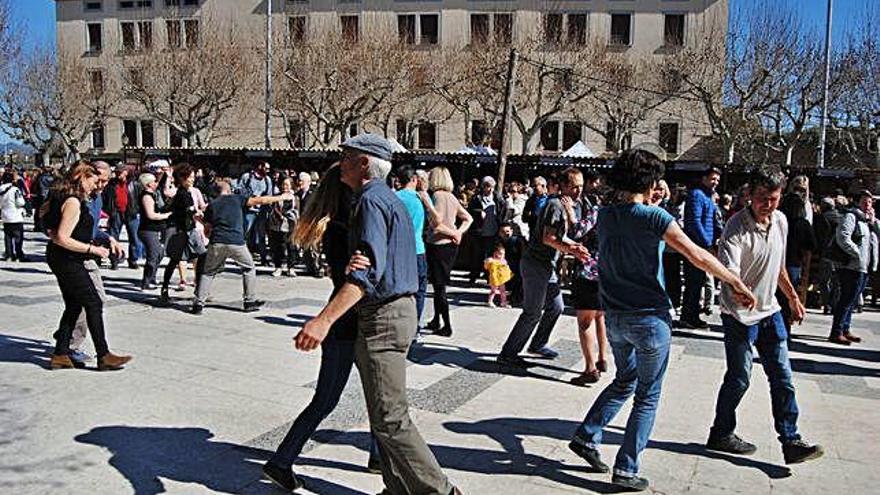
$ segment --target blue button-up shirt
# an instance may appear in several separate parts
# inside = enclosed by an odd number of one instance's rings
[[[92,239],[103,244],[109,243],[110,236],[105,232],[101,230],[99,225],[103,203],[102,195],[98,194],[88,202],[88,207],[93,219],[93,226]]]
[[[349,233],[349,247],[352,252],[358,250],[370,259],[371,265],[368,269],[351,272],[348,276],[348,281],[360,286],[365,292],[362,304],[379,304],[401,296],[414,294],[418,288],[418,274],[412,221],[404,205],[394,193],[382,180],[374,179],[364,186],[359,196],[355,198],[351,227]]]

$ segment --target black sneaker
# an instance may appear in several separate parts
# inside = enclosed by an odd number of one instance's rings
[[[709,324],[698,317],[695,318],[681,318],[678,325],[680,328],[691,329],[709,329]]]
[[[613,474],[611,483],[621,488],[625,491],[634,492],[643,491],[649,488],[649,481],[645,478],[634,476],[630,477]]]
[[[519,367],[524,368],[530,365],[526,360],[518,356],[504,356],[499,354],[496,360],[498,364],[505,366],[515,367]]]
[[[453,332],[452,331],[451,327],[447,326],[445,326],[433,332],[432,331],[432,335],[444,337],[451,337]]]
[[[786,464],[794,464],[816,459],[824,455],[824,449],[819,445],[810,445],[802,440],[795,440],[795,441],[784,443],[782,447],[784,458]]]
[[[263,305],[265,305],[266,301],[260,300],[256,300],[252,301],[248,301],[244,302],[243,307],[243,311],[247,313],[254,312],[258,311]]]
[[[755,445],[745,441],[733,433],[723,438],[714,438],[710,436],[709,440],[707,442],[706,447],[711,450],[741,455],[750,455],[756,452],[757,449]]]
[[[582,445],[574,441],[571,441],[568,446],[570,450],[586,461],[596,472],[603,473],[611,472],[609,466],[602,462],[599,451]]]
[[[170,306],[170,300],[169,293],[167,288],[163,287],[161,290],[160,295],[158,301],[158,306],[163,307]]]
[[[194,303],[191,309],[191,313],[194,315],[202,315],[203,313],[204,305],[200,304]]]
[[[268,462],[262,468],[262,470],[264,475],[275,484],[286,491],[292,493],[304,487],[303,482],[295,476],[292,470],[280,468]]]
[[[424,327],[424,329],[433,332],[440,330],[441,326],[441,324],[439,320],[431,320],[431,321],[427,323]]]

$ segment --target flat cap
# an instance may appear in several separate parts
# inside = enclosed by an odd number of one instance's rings
[[[359,151],[387,161],[391,161],[395,148],[391,142],[377,135],[369,133],[363,133],[348,139],[340,145],[341,148]]]

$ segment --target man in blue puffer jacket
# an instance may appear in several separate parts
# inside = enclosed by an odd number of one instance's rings
[[[700,247],[710,250],[715,246],[716,238],[715,220],[717,207],[712,198],[715,189],[720,181],[721,173],[719,169],[711,167],[703,173],[699,185],[688,192],[685,208],[684,223],[684,231],[692,241]],[[685,263],[685,285],[680,322],[680,326],[687,328],[708,328],[708,324],[698,316],[701,309],[700,298],[702,290],[706,282],[706,273],[689,263]]]

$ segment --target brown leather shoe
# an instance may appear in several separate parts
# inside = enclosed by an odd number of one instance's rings
[[[50,370],[65,369],[72,369],[76,366],[73,361],[68,355],[58,355],[52,354],[50,362]]]
[[[837,344],[846,346],[850,346],[851,344],[850,340],[848,340],[845,336],[841,335],[837,335],[833,336],[830,336],[828,339],[829,342]]]
[[[862,338],[852,334],[844,334],[843,337],[850,342],[855,343],[860,343],[862,342]]]
[[[110,353],[98,358],[98,364],[97,369],[100,371],[106,371],[123,369],[121,368],[132,359],[132,356],[118,356]]]

